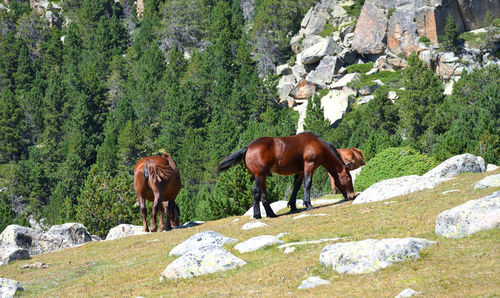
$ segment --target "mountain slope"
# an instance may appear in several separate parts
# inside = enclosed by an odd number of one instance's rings
[[[174,296],[217,296],[221,295],[242,296],[300,295],[329,296],[394,296],[408,287],[432,297],[448,296],[493,295],[500,292],[500,276],[498,266],[500,254],[500,230],[496,229],[457,240],[439,238],[434,233],[436,216],[441,212],[470,200],[488,195],[498,189],[473,190],[473,184],[486,176],[500,172],[500,171],[476,174],[462,174],[434,189],[396,198],[390,201],[357,205],[346,202],[318,207],[309,213],[325,213],[331,216],[311,217],[293,220],[296,215],[282,215],[274,219],[263,219],[270,226],[242,232],[241,226],[249,221],[248,217],[232,217],[206,223],[196,227],[102,242],[90,243],[83,246],[44,255],[35,256],[30,260],[12,262],[0,268],[0,276],[18,280],[25,289],[22,295],[29,296]],[[282,232],[290,233],[282,239],[288,242],[336,237],[343,237],[342,242],[372,238],[379,239],[398,237],[422,237],[438,243],[422,251],[420,259],[397,264],[374,273],[363,275],[341,275],[319,264],[319,254],[327,243],[299,246],[292,254],[284,254],[276,246],[241,255],[234,248],[234,243],[225,247],[248,264],[238,269],[191,279],[174,281],[159,281],[161,272],[176,258],[167,255],[172,248],[192,235],[204,230],[212,230],[229,237],[237,238],[241,242],[254,236],[266,234],[276,235]],[[300,282],[313,274],[331,280],[331,284],[308,290],[297,290]],[[45,269],[21,269],[22,265],[43,262],[51,265]],[[453,189],[460,191],[446,194],[441,193]]]

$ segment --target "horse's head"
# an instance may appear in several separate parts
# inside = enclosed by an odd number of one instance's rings
[[[337,186],[341,191],[345,198],[345,199],[350,200],[354,200],[355,196],[353,185],[352,178],[347,168],[345,170],[341,171],[338,175],[340,182],[340,186],[341,187]]]

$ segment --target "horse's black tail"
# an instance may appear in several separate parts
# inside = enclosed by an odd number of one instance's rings
[[[224,158],[219,164],[217,171],[220,172],[224,171],[228,169],[236,164],[242,160],[243,160],[248,149],[248,147],[244,147],[238,151]]]

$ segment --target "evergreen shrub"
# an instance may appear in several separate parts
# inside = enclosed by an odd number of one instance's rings
[[[355,181],[354,188],[355,186],[356,191],[363,191],[373,184],[379,181],[409,175],[422,175],[437,165],[438,161],[434,158],[423,154],[409,147],[390,147],[380,152],[367,163]]]

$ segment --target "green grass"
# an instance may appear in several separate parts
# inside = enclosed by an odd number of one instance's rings
[[[325,26],[325,28],[320,34],[321,37],[326,37],[330,35],[334,32],[338,30],[338,27],[334,27],[331,23],[327,23]]]
[[[475,48],[479,48],[484,47],[487,42],[487,34],[483,32],[484,33],[479,33],[475,34],[471,32],[465,32],[461,34],[460,33],[459,38],[464,40],[465,41],[471,46]]]
[[[377,202],[357,205],[347,202],[334,205],[316,206],[310,213],[326,213],[331,216],[311,217],[295,220],[293,215],[286,214],[273,219],[262,219],[270,226],[260,229],[242,231],[241,226],[249,221],[248,217],[232,217],[206,223],[195,227],[95,243],[88,243],[79,247],[36,256],[29,260],[15,261],[0,267],[0,276],[19,281],[25,290],[21,295],[28,297],[81,296],[173,297],[241,296],[376,297],[393,297],[406,288],[410,287],[428,297],[445,297],[494,296],[500,294],[500,270],[498,264],[500,257],[500,229],[481,232],[461,239],[444,239],[434,234],[436,216],[441,212],[470,200],[488,195],[500,188],[473,190],[473,184],[488,175],[499,174],[498,170],[490,173],[463,174],[432,189],[390,199],[391,203]],[[290,233],[283,239],[290,241],[315,240],[320,238],[345,237],[340,241],[356,241],[370,238],[379,239],[395,237],[420,237],[438,242],[420,253],[420,259],[397,264],[373,273],[362,275],[342,275],[319,264],[319,256],[326,243],[298,247],[294,253],[284,255],[276,246],[240,255],[232,244],[225,246],[229,251],[247,262],[245,266],[232,270],[195,278],[175,281],[159,281],[161,273],[175,258],[167,255],[172,248],[192,235],[205,230],[212,230],[241,241],[263,234],[277,235],[282,232]],[[317,275],[330,280],[332,284],[307,290],[297,290],[298,284],[311,275]],[[45,269],[21,269],[22,265],[43,262],[51,265]],[[458,192],[441,195],[444,191],[458,188]],[[241,218],[236,222],[231,222],[236,218]]]
[[[360,72],[358,73],[364,74],[372,69],[374,64],[373,62],[367,62],[369,63],[357,64],[353,64],[347,67],[347,72],[349,73]]]
[[[391,89],[395,89],[399,88],[403,86],[401,73],[401,69],[397,71],[380,71],[376,73],[368,75],[362,74],[361,78],[358,80],[352,82],[348,85],[356,89],[358,89],[365,85],[370,86],[376,84],[372,81],[379,79]]]

